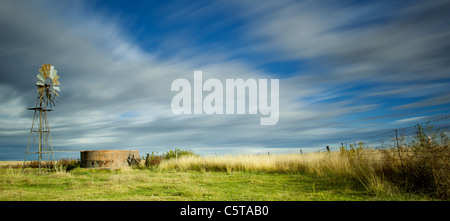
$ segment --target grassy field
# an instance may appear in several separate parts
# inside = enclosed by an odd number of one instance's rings
[[[17,169],[1,169],[0,200],[19,200],[24,201],[42,200],[46,201],[51,200],[134,200],[168,200],[193,200],[197,201],[210,200],[240,201],[244,200],[257,201],[263,200],[280,201],[319,200],[427,200],[428,198],[420,195],[408,194],[370,195],[361,185],[344,180],[340,180],[329,177],[321,177],[296,173],[230,172],[163,171],[139,170],[135,169],[117,170],[90,170],[78,168],[68,172],[58,172],[45,175],[37,175],[37,171],[30,171],[22,176]]]
[[[46,200],[71,201],[86,200],[95,201],[99,200],[168,201],[176,200],[181,201],[189,200],[200,201],[297,201],[326,201],[375,200],[379,201],[438,200],[447,200],[448,187],[448,174],[443,174],[445,183],[434,186],[435,191],[422,191],[412,186],[418,185],[405,175],[405,168],[411,168],[414,162],[404,156],[401,167],[395,151],[364,150],[312,153],[307,154],[218,156],[202,157],[191,155],[161,161],[158,165],[147,167],[141,166],[116,170],[107,170],[76,168],[69,170],[59,167],[56,172],[38,175],[37,169],[29,168],[22,174],[17,162],[1,162],[0,167],[0,201],[15,200],[25,201]],[[409,183],[404,183],[401,178],[407,178]],[[441,181],[434,177],[432,182]],[[448,165],[448,161],[444,161],[443,165]]]

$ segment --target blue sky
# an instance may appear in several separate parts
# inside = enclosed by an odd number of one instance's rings
[[[448,114],[450,109],[450,54],[450,22],[448,1],[171,1],[55,1],[48,0],[30,1],[25,0],[15,1],[6,0],[1,2],[0,15],[0,55],[2,80],[0,84],[0,160],[21,160],[24,156],[33,114],[25,109],[34,105],[36,97],[35,77],[41,64],[49,63],[54,64],[61,77],[61,91],[59,101],[49,117],[54,149],[138,149],[142,154],[153,151],[160,153],[175,148],[190,149],[199,154],[254,153],[311,151],[322,149],[327,145],[336,146],[343,141],[369,136]],[[172,81],[181,77],[193,81],[193,70],[203,70],[203,78],[232,79],[280,79],[280,120],[274,126],[260,126],[259,121],[260,115],[173,115],[170,104],[176,93],[170,90]],[[66,152],[68,156],[77,157],[76,152]]]

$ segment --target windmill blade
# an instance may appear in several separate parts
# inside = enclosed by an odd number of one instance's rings
[[[47,78],[47,75],[49,68],[50,65],[49,64],[46,64],[42,65],[43,70],[42,75],[44,78]]]
[[[38,74],[37,77],[40,81],[45,82],[45,79],[42,74]]]
[[[57,86],[53,86],[53,89],[59,91],[60,91],[60,88]]]
[[[60,85],[60,82],[58,80],[54,80],[56,81],[53,81],[53,85],[55,86]]]
[[[56,75],[57,73],[57,71],[58,70],[54,69],[50,72],[50,76],[49,76],[52,81],[53,81],[54,77],[58,75]]]
[[[44,81],[40,80],[36,82],[36,85],[40,86],[44,86],[45,85]]]
[[[52,89],[52,91],[55,95],[59,96],[59,95],[56,91]]]
[[[50,65],[50,70],[48,72],[47,77],[50,77],[51,73],[54,72],[54,66],[52,65]]]
[[[54,78],[52,78],[52,82],[53,84],[58,83],[57,85],[59,85],[59,80],[58,82],[59,76],[55,74]]]
[[[48,78],[49,77],[51,72],[54,70],[54,66],[50,64],[45,64],[43,65],[42,65],[44,72],[43,76],[46,78]]]

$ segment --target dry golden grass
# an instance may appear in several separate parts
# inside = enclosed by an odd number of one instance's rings
[[[259,155],[238,155],[216,156],[203,157],[193,156],[188,156],[178,159],[173,159],[162,162],[159,167],[162,170],[171,170],[188,171],[192,170],[199,171],[213,171],[240,172],[265,172],[288,173],[296,173],[313,174],[319,176],[327,176],[339,179],[347,179],[359,181],[369,193],[376,194],[381,193],[386,190],[393,190],[390,184],[378,176],[378,172],[382,164],[382,153],[378,150],[368,150],[356,152],[319,152],[304,154]]]
[[[22,165],[23,163],[23,161],[0,161],[0,166],[11,166],[20,165],[18,164]]]
[[[371,194],[376,195],[380,193],[387,194],[403,189],[409,189],[420,192],[429,190],[438,192],[439,198],[447,199],[449,194],[448,165],[448,155],[443,153],[448,152],[448,145],[441,145],[438,151],[432,151],[428,147],[426,156],[422,153],[418,154],[417,149],[405,148],[400,150],[394,149],[385,149],[381,150],[367,149],[331,152],[319,152],[303,154],[259,155],[233,155],[201,157],[197,156],[188,156],[177,159],[163,160],[158,169],[168,171],[172,170],[185,171],[199,171],[246,172],[264,172],[313,174],[319,176],[327,176],[342,179],[349,179],[358,181]],[[441,161],[445,163],[436,163]]]
[[[299,154],[262,155],[235,155],[213,156],[204,157],[192,156],[188,156],[177,159],[172,159],[164,161],[158,167],[163,170],[187,170],[210,171],[223,171],[232,172],[236,171],[255,172],[306,172],[320,175],[329,171],[339,171],[343,173],[347,173],[351,171],[348,157],[343,155],[338,152],[315,152],[317,153]]]

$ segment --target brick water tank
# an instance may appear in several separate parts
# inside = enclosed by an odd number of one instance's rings
[[[139,163],[140,159],[139,155],[139,151],[135,150],[85,150],[80,152],[81,167],[86,168],[95,168],[114,169],[127,167],[133,164]]]

